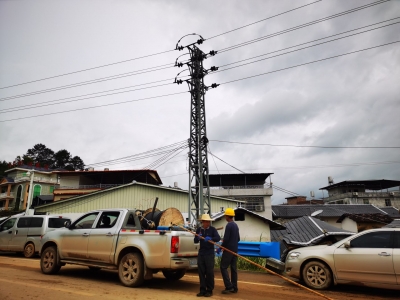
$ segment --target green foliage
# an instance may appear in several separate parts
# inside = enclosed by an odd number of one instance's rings
[[[32,148],[28,149],[26,154],[22,155],[22,158],[19,154],[13,162],[0,161],[0,178],[5,176],[5,170],[12,168],[22,165],[41,167],[52,169],[63,169],[71,171],[78,170],[83,170],[85,165],[82,159],[78,156],[73,156],[67,150],[63,149],[56,152],[42,144],[35,144]]]
[[[266,271],[244,260],[245,259],[238,258],[237,265],[237,269],[240,270],[252,271],[261,272],[266,272]],[[245,257],[248,259],[262,266],[266,266],[266,260],[265,258],[253,257]],[[220,268],[221,258],[222,257],[216,257],[215,260],[215,266],[216,268]]]

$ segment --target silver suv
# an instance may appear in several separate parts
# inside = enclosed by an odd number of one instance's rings
[[[307,286],[316,289],[324,289],[328,288],[333,284],[348,284],[359,285],[400,290],[400,228],[382,228],[378,229],[367,230],[342,240],[329,246],[314,246],[301,248],[293,250],[289,253],[286,259],[285,270],[287,275],[303,280]]]
[[[18,252],[23,253],[25,257],[30,258],[34,256],[39,250],[41,237],[47,232],[63,227],[65,222],[71,220],[68,218],[63,218],[62,216],[40,215],[33,215],[31,216],[14,216],[3,222],[0,226],[0,251],[13,252]]]

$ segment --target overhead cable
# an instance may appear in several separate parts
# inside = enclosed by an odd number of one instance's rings
[[[96,69],[106,67],[113,65],[124,63],[131,61],[137,60],[162,54],[174,51],[176,50],[174,49],[170,50],[169,50],[156,53],[143,56],[130,59],[112,63],[107,64],[90,68],[88,68],[80,70],[62,74],[49,77],[35,80],[27,82],[11,85],[3,87],[0,87],[0,89],[4,89],[13,87],[27,84],[46,80],[50,79],[69,75],[87,71]]]
[[[280,147],[285,147],[306,148],[315,148],[336,149],[396,149],[400,148],[400,146],[346,146],[330,146],[308,145],[304,145],[282,144],[277,144],[259,143],[241,142],[231,141],[219,140],[209,139],[209,141],[217,142],[222,143],[238,144],[245,145],[261,146]]]
[[[332,15],[324,18],[319,19],[309,22],[296,26],[271,34],[261,37],[244,42],[224,48],[216,51],[219,53],[221,53],[235,49],[267,39],[283,34],[300,29],[306,27],[319,23],[335,18],[355,12],[364,9],[390,1],[391,0],[381,0],[365,5],[361,6]]]
[[[215,35],[205,39],[205,40],[209,40],[226,34],[242,29],[253,25],[259,23],[285,14],[311,5],[322,1],[323,0],[318,0],[298,7],[281,13],[271,16],[255,22],[239,27],[222,33],[217,35]]]

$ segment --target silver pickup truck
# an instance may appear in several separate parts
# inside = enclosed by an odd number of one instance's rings
[[[161,271],[167,279],[178,280],[183,277],[187,269],[197,269],[198,244],[194,244],[193,235],[187,232],[165,228],[157,230],[146,230],[142,228],[140,221],[140,215],[136,210],[120,209],[109,209],[92,211],[82,216],[71,224],[67,222],[66,227],[45,234],[42,239],[40,252],[41,258],[40,264],[43,274],[56,274],[64,264],[74,264],[88,266],[91,270],[110,269],[118,270],[119,277],[122,284],[129,287],[140,286],[144,280],[151,279],[154,273]]]

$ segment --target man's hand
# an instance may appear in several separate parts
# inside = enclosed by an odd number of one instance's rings
[[[205,236],[205,241],[207,242],[211,240],[211,237],[207,236],[206,238]]]
[[[219,254],[222,252],[222,248],[218,247],[217,246],[216,253]]]

